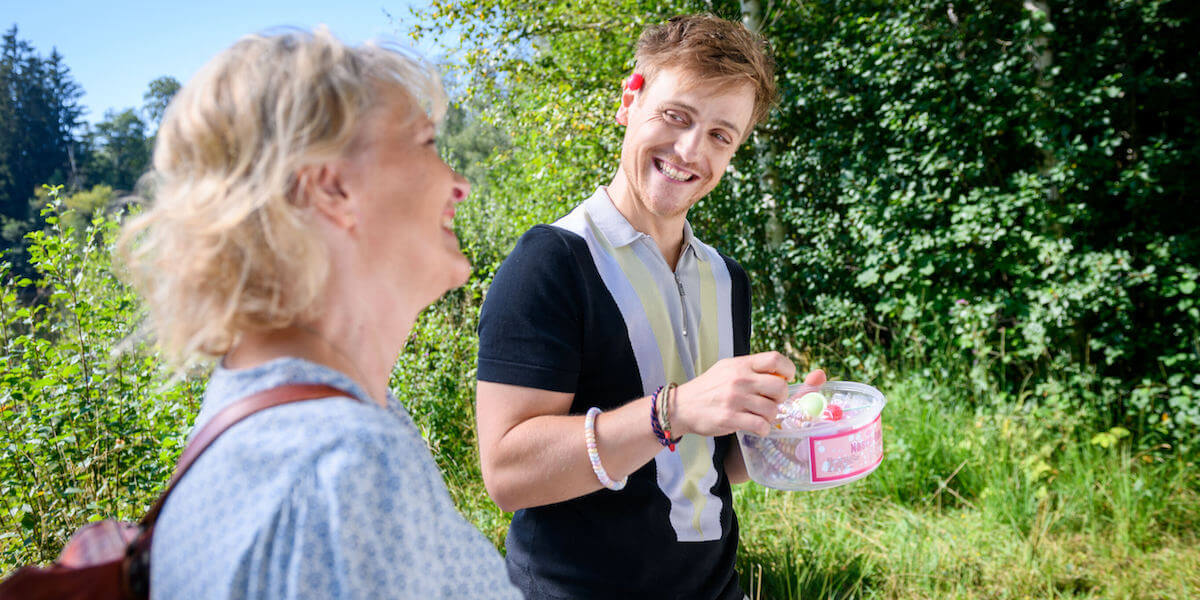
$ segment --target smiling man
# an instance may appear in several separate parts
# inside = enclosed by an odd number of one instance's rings
[[[776,351],[749,355],[750,306],[748,277],[737,263],[694,237],[687,212],[716,186],[734,154],[774,102],[773,62],[763,41],[739,24],[708,16],[684,16],[644,31],[637,45],[635,70],[623,87],[616,121],[626,127],[619,168],[611,181],[556,223],[527,231],[496,274],[480,314],[477,413],[483,478],[491,496],[505,511],[516,511],[507,537],[507,562],[510,579],[532,599],[627,598],[742,599],[735,568],[738,538],[729,485],[747,480],[744,462],[732,433],[741,429],[765,435],[796,367]],[[806,381],[820,385],[825,376],[817,370]]]

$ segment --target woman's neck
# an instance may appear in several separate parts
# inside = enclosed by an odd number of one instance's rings
[[[256,366],[278,358],[295,357],[326,366],[345,374],[361,386],[378,405],[386,406],[388,383],[392,369],[408,333],[398,337],[399,342],[392,348],[385,348],[378,331],[365,327],[336,326],[325,318],[312,323],[298,324],[279,329],[244,332],[238,342],[224,357],[224,365],[228,368],[246,368]]]

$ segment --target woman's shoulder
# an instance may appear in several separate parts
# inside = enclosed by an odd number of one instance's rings
[[[485,591],[503,579],[503,566],[495,550],[456,511],[438,471],[417,429],[387,410],[339,397],[288,405],[267,411],[241,431],[232,430],[222,446],[213,445],[214,461],[185,477],[163,514],[162,531],[156,532],[154,585],[183,593],[194,589],[193,581],[205,581],[214,589],[245,590],[247,597],[291,597],[253,586],[294,569],[307,590],[300,597],[387,597],[397,589],[414,590],[416,597],[446,597],[438,592],[453,570],[470,569],[469,589]],[[459,556],[453,567],[439,557]]]
[[[371,470],[377,478],[404,478],[412,481],[414,476],[439,482],[441,478],[423,437],[403,408],[397,405],[386,408],[341,397],[314,402],[308,406],[296,405],[292,414],[281,414],[279,426],[289,430],[306,432],[309,460],[319,472],[339,473],[342,468],[349,470]]]
[[[276,535],[307,540],[288,554],[311,556],[337,556],[337,563],[361,565],[360,579],[374,582],[350,584],[365,587],[366,596],[376,595],[376,585],[383,584],[383,590],[400,586],[419,591],[419,597],[435,597],[450,576],[456,572],[469,592],[466,597],[482,597],[505,576],[497,551],[457,511],[423,439],[411,422],[381,418],[366,411],[343,410],[340,436],[319,436],[292,478],[290,487],[275,510],[270,522],[295,524],[295,531],[278,531]],[[319,401],[311,417],[323,417]]]

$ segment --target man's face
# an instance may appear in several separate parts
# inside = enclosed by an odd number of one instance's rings
[[[751,83],[735,84],[706,82],[686,83],[679,69],[663,69],[630,99],[628,89],[617,119],[627,125],[621,156],[621,164],[638,210],[648,212],[659,217],[673,217],[684,213],[716,186],[735,152],[750,128],[754,105],[754,91]]]

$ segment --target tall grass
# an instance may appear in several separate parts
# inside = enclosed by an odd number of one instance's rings
[[[1200,485],[1194,463],[1175,456],[1131,452],[1128,445],[1101,446],[1080,430],[1071,414],[979,413],[955,403],[956,391],[938,387],[919,377],[905,376],[882,386],[890,401],[885,410],[885,460],[875,474],[843,487],[813,492],[777,492],[750,483],[735,491],[735,506],[743,528],[739,565],[746,591],[754,598],[1190,598],[1200,595],[1200,547],[1196,546],[1200,516]]]

